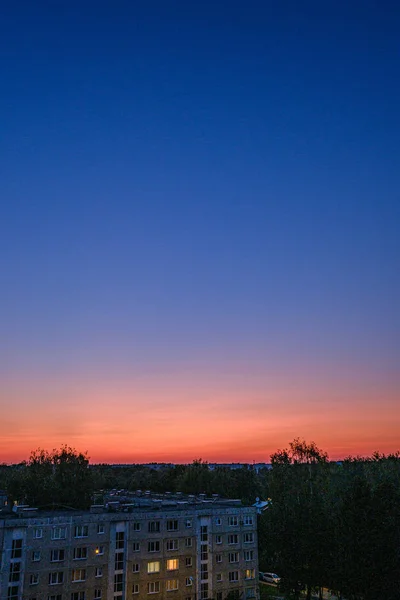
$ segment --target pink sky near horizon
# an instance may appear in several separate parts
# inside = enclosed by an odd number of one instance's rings
[[[227,379],[222,377],[199,378],[181,377],[179,385],[173,377],[102,380],[99,376],[96,384],[90,379],[61,380],[56,378],[30,381],[5,382],[0,393],[1,418],[0,427],[0,461],[9,463],[26,460],[32,450],[40,447],[50,450],[65,444],[87,452],[92,463],[190,462],[197,457],[212,462],[269,462],[271,453],[286,446],[295,436],[314,441],[335,460],[351,455],[369,455],[376,450],[387,453],[400,449],[400,415],[397,409],[399,395],[394,384],[385,386],[356,384],[350,379],[335,385],[333,379],[308,381],[307,376],[287,377],[280,376],[249,379],[233,375]]]

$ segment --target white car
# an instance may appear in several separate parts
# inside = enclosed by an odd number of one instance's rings
[[[262,580],[268,583],[280,584],[279,583],[281,578],[277,575],[278,574],[268,572],[264,572],[262,575]]]

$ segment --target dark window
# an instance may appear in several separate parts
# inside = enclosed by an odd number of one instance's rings
[[[12,547],[11,558],[20,558],[22,555],[22,539],[17,539],[12,541]]]

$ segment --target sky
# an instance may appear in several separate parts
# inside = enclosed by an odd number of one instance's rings
[[[400,450],[400,77],[400,4],[386,0],[318,1],[134,1],[21,0],[0,3],[0,462],[22,461],[37,447],[51,449],[66,444],[88,453],[92,462],[189,462],[197,458],[214,462],[269,462],[270,454],[297,437],[315,441],[332,459]]]

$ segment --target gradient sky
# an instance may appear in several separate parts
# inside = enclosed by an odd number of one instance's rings
[[[298,436],[313,440],[333,457],[400,449],[400,7],[396,1],[169,1],[24,0],[1,3],[0,28],[0,259],[0,461],[20,461],[38,446],[51,449],[65,443],[88,452],[93,462],[190,461],[197,457],[212,461],[269,461],[270,454]]]

